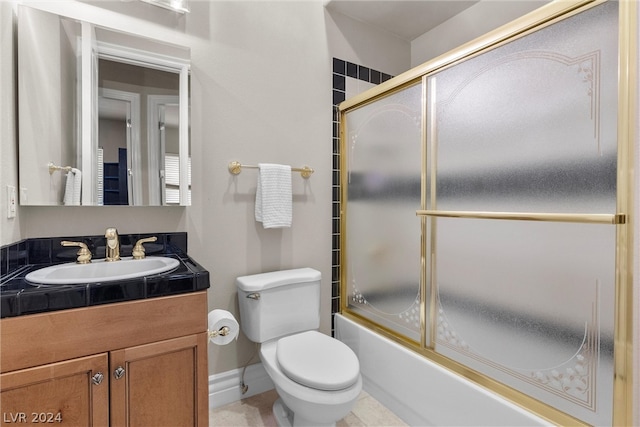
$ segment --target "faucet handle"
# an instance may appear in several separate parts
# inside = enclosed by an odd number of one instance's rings
[[[134,259],[144,259],[145,257],[145,249],[143,245],[143,243],[151,242],[155,242],[158,238],[154,236],[146,238],[140,239],[139,239],[134,246],[133,250],[132,251],[132,255]]]
[[[76,262],[80,264],[87,264],[91,262],[92,255],[86,244],[82,242],[61,241],[61,246],[79,246],[80,248],[77,253],[77,258]]]

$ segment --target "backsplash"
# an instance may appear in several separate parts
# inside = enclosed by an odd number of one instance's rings
[[[12,272],[26,265],[27,265],[27,241],[25,240],[19,242],[4,246],[0,250],[0,261],[1,259],[0,277],[4,276],[10,272]]]
[[[132,248],[139,239],[153,236],[157,237],[157,241],[145,244],[146,255],[159,255],[176,259],[180,262],[176,268],[165,273],[119,280],[48,286],[26,281],[26,274],[48,265],[66,263],[74,263],[77,257],[78,248],[61,246],[60,241],[67,240],[85,243],[90,250],[94,260],[104,259],[106,240],[103,235],[91,236],[75,236],[27,239],[1,248],[2,275],[0,277],[0,318],[10,317],[75,308],[85,307],[201,291],[208,289],[210,284],[208,271],[201,266],[187,254],[187,232],[168,233],[123,234],[119,236],[121,257],[131,256]]]
[[[1,276],[7,275],[27,265],[40,264],[49,264],[59,262],[75,261],[78,248],[61,246],[60,242],[65,240],[85,243],[91,252],[94,259],[104,258],[106,241],[104,235],[93,235],[91,236],[71,236],[44,238],[32,238],[4,246],[0,248],[1,269]],[[169,233],[119,234],[120,252],[122,257],[131,256],[132,247],[138,239],[155,236],[159,239],[153,243],[146,243],[145,247],[147,255],[155,253],[166,253],[187,252],[187,232],[182,232]]]

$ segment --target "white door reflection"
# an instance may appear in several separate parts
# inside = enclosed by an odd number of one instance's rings
[[[134,205],[139,204],[141,195],[140,168],[140,94],[112,89],[101,88],[98,103],[99,117],[97,146],[103,152],[102,160],[103,164],[96,168],[103,173],[98,175],[97,190],[99,204],[108,205]]]

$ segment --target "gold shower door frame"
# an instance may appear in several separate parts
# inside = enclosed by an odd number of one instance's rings
[[[437,310],[436,303],[436,289],[427,289],[433,260],[427,259],[427,253],[435,253],[435,239],[427,236],[427,223],[438,218],[464,218],[607,224],[616,227],[615,296],[613,407],[612,425],[631,425],[633,419],[632,384],[633,345],[632,341],[633,307],[634,217],[628,213],[634,212],[635,119],[638,113],[636,102],[637,84],[637,5],[635,0],[619,0],[618,43],[619,59],[618,94],[616,214],[575,214],[445,211],[434,209],[427,210],[427,197],[433,197],[428,185],[427,170],[435,171],[435,163],[427,166],[427,143],[428,97],[427,78],[437,72],[603,3],[608,0],[570,0],[550,3],[533,12],[460,47],[396,77],[340,104],[341,172],[341,313],[355,321],[423,355],[429,359],[495,392],[545,419],[560,425],[585,424],[576,418],[436,352],[434,348]],[[417,342],[369,319],[349,308],[348,299],[347,261],[346,244],[348,237],[347,220],[348,210],[347,177],[348,169],[346,116],[349,112],[417,84],[422,84],[422,146],[421,207],[415,212],[420,218],[421,245],[420,310],[421,340]]]

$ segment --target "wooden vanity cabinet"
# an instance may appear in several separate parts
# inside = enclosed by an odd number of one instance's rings
[[[206,313],[206,291],[196,293],[4,319],[0,320],[0,413],[2,425],[56,424],[74,426],[208,426],[208,391]]]
[[[118,426],[185,426],[208,425],[208,394],[207,390],[198,397],[198,359],[203,356],[206,362],[206,352],[207,338],[205,333],[115,351],[110,353],[111,391],[111,425]],[[205,410],[201,412],[201,418],[197,410],[203,406]],[[114,379],[123,371],[122,378]],[[199,403],[199,397],[205,397]]]
[[[0,375],[0,385],[2,389],[0,396],[0,411],[2,415],[2,425],[21,425],[58,424],[72,426],[104,426],[109,424],[109,400],[108,355],[103,353],[95,356],[84,357],[6,373]]]

